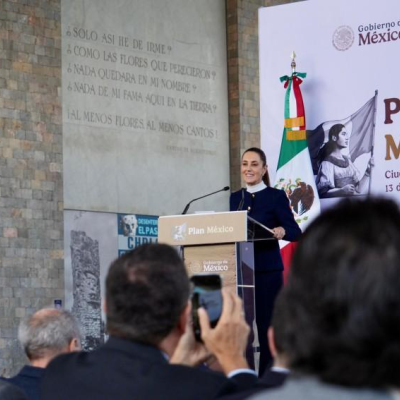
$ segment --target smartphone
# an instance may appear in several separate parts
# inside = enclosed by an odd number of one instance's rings
[[[207,311],[210,321],[211,327],[215,327],[218,322],[222,312],[222,296],[221,292],[222,282],[220,275],[216,274],[198,274],[192,276],[190,279],[192,286],[192,295],[191,299],[192,303],[192,318],[194,334],[197,341],[201,341],[201,330],[197,311],[199,307],[203,307]]]

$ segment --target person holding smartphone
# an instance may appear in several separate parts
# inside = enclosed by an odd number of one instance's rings
[[[232,292],[222,291],[222,314],[216,326],[212,328],[205,310],[199,309],[202,343],[195,341],[191,321],[190,286],[186,268],[176,249],[165,244],[153,243],[140,246],[116,259],[109,268],[106,280],[105,312],[107,319],[107,330],[110,336],[106,343],[93,351],[65,355],[55,358],[46,369],[42,383],[41,400],[85,400],[89,399],[104,400],[163,400],[167,399],[182,400],[211,400],[223,394],[248,389],[256,384],[257,378],[254,371],[249,370],[244,355],[249,329],[243,317],[241,299]],[[194,367],[209,357],[211,352],[217,358],[225,374]]]
[[[276,240],[255,241],[254,246],[255,276],[255,293],[256,319],[260,349],[260,355],[259,374],[261,375],[272,360],[268,345],[267,333],[271,318],[275,298],[283,284],[283,265],[278,240],[296,241],[302,233],[295,220],[289,204],[289,201],[284,191],[276,189],[270,187],[268,171],[265,153],[259,148],[254,147],[248,149],[243,153],[241,163],[241,176],[246,185],[246,189],[242,189],[231,194],[230,201],[230,211],[247,210],[249,216],[273,230]]]

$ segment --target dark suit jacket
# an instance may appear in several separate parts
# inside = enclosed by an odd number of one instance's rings
[[[232,193],[230,199],[230,211],[237,211],[243,196],[244,202],[241,210],[248,210],[248,215],[269,228],[279,227],[280,226],[284,228],[286,232],[284,240],[291,241],[297,240],[301,234],[301,230],[295,220],[289,204],[289,201],[284,191],[268,187],[260,191],[252,194],[243,189],[239,191]],[[259,241],[254,243],[254,258],[256,271],[262,271],[283,270],[283,264],[280,253],[279,244],[277,240],[271,240],[269,241]]]
[[[169,364],[161,351],[154,347],[114,337],[111,337],[105,345],[90,353],[72,353],[60,356],[53,360],[47,368],[42,383],[42,393],[41,400],[86,400],[90,399],[103,400],[163,400],[167,399],[182,400],[202,400],[213,399],[219,394],[252,387],[256,381],[256,377],[250,374],[240,374],[231,380],[226,379],[223,375],[190,367]]]
[[[13,385],[0,378],[0,399],[3,400],[27,400],[27,399],[21,390]]]
[[[264,374],[259,380],[254,388],[231,395],[221,397],[221,400],[242,400],[246,399],[255,394],[264,390],[278,387],[283,385],[285,381],[289,374],[285,372],[280,372],[271,370],[267,370]]]
[[[40,384],[44,369],[27,365],[23,367],[19,373],[15,376],[7,380],[11,383],[21,388],[28,398],[30,400],[39,400],[40,398],[39,396]]]

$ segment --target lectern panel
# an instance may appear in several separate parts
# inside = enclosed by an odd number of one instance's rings
[[[165,216],[159,218],[158,227],[158,238],[160,243],[165,243],[176,246],[188,246],[204,244],[229,243],[247,241],[247,211],[240,211],[238,212],[228,212],[186,215]]]
[[[221,275],[224,287],[232,287],[236,289],[237,276],[236,271],[236,248],[235,244],[217,244],[219,245],[196,246],[186,246],[184,249],[184,258],[189,276],[201,273],[215,273]]]

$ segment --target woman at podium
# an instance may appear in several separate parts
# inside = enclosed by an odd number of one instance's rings
[[[248,215],[262,224],[273,230],[274,237],[279,240],[295,241],[299,238],[301,231],[293,216],[288,199],[284,191],[270,187],[265,153],[259,148],[249,148],[243,153],[241,163],[241,175],[247,187],[231,194],[230,201],[230,211],[248,210]],[[267,333],[271,318],[275,298],[283,284],[283,265],[278,240],[266,240],[254,242],[255,280],[255,292],[256,320],[260,345],[260,361],[259,374],[261,375],[272,359],[268,346]]]

